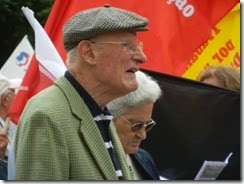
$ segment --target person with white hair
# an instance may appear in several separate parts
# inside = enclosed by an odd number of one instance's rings
[[[10,139],[12,139],[15,133],[16,128],[16,124],[10,123],[10,125],[7,131],[8,132],[3,132],[8,111],[12,103],[16,93],[15,93],[21,82],[21,79],[9,79],[0,73],[0,179],[4,179],[3,180],[7,179],[7,164],[9,147],[10,147],[9,143]]]
[[[146,140],[147,132],[151,130],[156,124],[151,118],[154,103],[161,97],[162,91],[158,83],[149,76],[139,70],[136,74],[136,78],[138,83],[138,89],[124,96],[118,98],[110,102],[107,106],[110,112],[114,116],[113,120],[115,124],[116,130],[128,159],[128,162],[132,169],[134,174],[134,179],[139,180],[160,180],[160,176],[155,164],[150,154],[146,151],[140,148],[139,148],[141,141]]]

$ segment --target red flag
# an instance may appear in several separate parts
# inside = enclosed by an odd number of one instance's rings
[[[139,33],[139,38],[144,44],[144,50],[149,60],[141,67],[145,68],[176,75],[182,76],[188,65],[195,50],[209,38],[211,37],[211,30],[217,22],[229,12],[239,1],[237,0],[227,0],[223,1],[217,0],[206,0],[202,1],[196,0],[153,0],[155,1],[139,0],[124,1],[118,0],[96,0],[92,1],[70,0],[63,1],[61,0],[55,0],[55,2],[49,17],[46,27],[48,30],[51,39],[59,52],[64,61],[66,57],[66,53],[63,46],[62,37],[62,26],[70,17],[79,11],[84,9],[102,6],[107,3],[112,6],[133,11],[148,18],[150,31],[144,34]]]
[[[41,72],[40,73],[39,64],[35,57],[33,57],[33,58],[22,82],[22,83],[18,92],[8,112],[8,115],[11,116],[11,120],[15,123],[17,124],[20,116],[24,108],[26,103],[32,96],[36,94],[43,89],[44,89],[54,83],[53,82],[53,81]],[[42,68],[41,70],[46,70]],[[46,73],[48,73],[47,70]]]

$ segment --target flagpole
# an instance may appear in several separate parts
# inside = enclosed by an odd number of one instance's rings
[[[9,115],[6,119],[3,129],[2,129],[1,133],[5,133],[6,134],[9,127],[11,121],[11,117]],[[9,136],[8,135],[9,143],[11,140]]]
[[[1,132],[2,133],[7,133],[7,131],[9,127],[11,119],[11,118],[12,117],[8,116],[5,122],[5,124]]]

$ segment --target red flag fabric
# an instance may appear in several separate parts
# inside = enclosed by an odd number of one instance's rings
[[[53,84],[53,80],[50,80],[50,78],[46,76],[52,74],[47,74],[48,72],[49,71],[45,71],[45,69],[40,66],[39,68],[39,64],[38,61],[37,61],[34,56],[29,66],[21,85],[19,90],[8,112],[8,116],[10,116],[12,121],[16,124],[17,124],[20,116],[24,108],[26,103],[32,96],[36,94],[43,89],[44,89],[52,84]],[[44,74],[45,72],[47,75]]]
[[[141,34],[139,32],[139,38],[143,43],[144,52],[145,52],[149,60],[141,67],[148,69],[180,76],[185,72],[192,56],[195,50],[209,38],[211,37],[211,31],[215,24],[231,10],[239,1],[237,0],[227,0],[223,1],[217,0],[206,0],[202,1],[196,0],[153,0],[155,1],[139,0],[124,1],[118,0],[97,0],[91,1],[69,0],[64,1],[60,0],[55,0],[55,2],[49,17],[46,27],[50,37],[64,61],[66,56],[62,41],[62,26],[71,16],[81,10],[89,8],[102,6],[105,4],[109,4],[112,6],[133,11],[146,17],[149,19],[149,32]]]

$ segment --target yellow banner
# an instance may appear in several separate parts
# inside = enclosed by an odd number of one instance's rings
[[[186,71],[183,75],[183,77],[192,79],[196,79],[202,70],[211,65],[230,65],[239,69],[240,69],[240,3],[238,3],[231,11],[212,28],[212,36],[195,51],[190,62]]]

